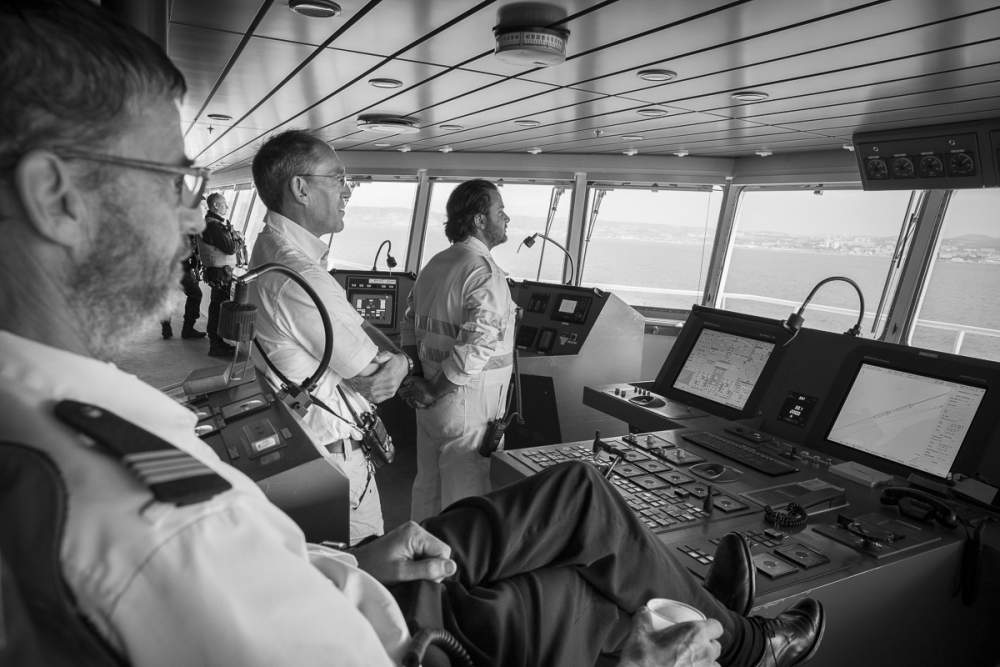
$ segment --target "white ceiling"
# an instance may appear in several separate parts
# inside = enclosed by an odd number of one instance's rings
[[[568,14],[558,27],[570,30],[565,63],[545,68],[518,68],[493,56],[493,31],[501,2],[456,0],[339,0],[344,12],[332,19],[310,19],[289,11],[286,0],[172,0],[167,50],[186,76],[190,90],[182,110],[189,154],[206,167],[229,168],[246,165],[261,141],[274,132],[295,127],[316,129],[339,150],[393,151],[405,143],[415,152],[434,151],[446,145],[459,152],[522,153],[535,146],[548,154],[615,154],[632,147],[644,155],[668,155],[682,148],[694,156],[743,157],[763,149],[777,154],[840,149],[857,132],[1000,117],[1000,2],[990,0],[549,0]],[[386,113],[414,117],[421,131],[410,136],[360,132],[355,121],[361,113]],[[653,66],[677,72],[674,81],[653,84],[637,78],[636,71]],[[761,90],[771,95],[764,103],[740,104],[730,100],[732,91]],[[402,88],[385,90],[367,83],[376,76],[402,80]],[[636,111],[653,103],[669,110],[668,116],[650,119]],[[523,128],[512,121],[528,118],[540,121],[536,128]],[[231,121],[210,121],[209,113],[229,114]],[[451,123],[464,129],[442,129]]]

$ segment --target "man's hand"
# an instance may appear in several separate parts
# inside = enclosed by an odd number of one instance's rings
[[[619,667],[718,667],[717,659],[722,651],[718,640],[723,632],[721,624],[713,619],[680,623],[661,630],[653,630],[648,609],[643,607],[634,615],[633,630],[623,649]]]
[[[347,384],[356,390],[373,403],[380,403],[395,395],[402,381],[406,377],[409,366],[403,354],[395,354],[384,350],[377,353],[372,362],[380,366],[373,374],[365,376],[359,375],[346,380]]]
[[[412,376],[405,379],[399,390],[399,395],[406,401],[408,405],[417,409],[423,409],[431,406],[436,402],[437,398],[433,393],[428,382],[424,378]]]
[[[457,564],[450,559],[451,547],[413,522],[409,521],[381,537],[358,548],[353,552],[358,561],[359,566],[384,584],[416,580],[429,580],[437,582],[456,573]]]

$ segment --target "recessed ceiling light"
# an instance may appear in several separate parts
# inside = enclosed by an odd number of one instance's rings
[[[668,115],[669,112],[665,109],[658,107],[646,107],[646,108],[637,109],[637,113],[643,116],[650,117],[662,117]]]
[[[463,125],[457,124],[444,124],[439,127],[443,130],[452,131],[457,131],[465,129]]]
[[[535,127],[541,124],[539,121],[532,119],[518,119],[513,121],[516,125],[524,127]]]
[[[398,151],[403,153],[407,153],[411,151],[411,147],[408,145],[403,145],[397,148]]]
[[[402,87],[402,81],[396,79],[384,77],[377,77],[368,80],[369,84],[378,88],[386,88],[388,89]]]
[[[341,13],[341,8],[339,4],[330,0],[289,0],[288,6],[290,10],[299,14],[312,18],[328,18],[336,16]]]
[[[638,149],[633,148],[629,148],[624,150],[621,153],[627,156],[633,156],[637,154],[639,152]]]
[[[644,140],[644,136],[634,135],[626,135],[621,137],[621,141],[640,141]]]
[[[676,78],[677,73],[671,70],[665,69],[645,69],[637,72],[638,77],[646,81],[657,82],[668,81]]]
[[[852,152],[856,151],[855,150],[854,144],[846,143],[842,145],[842,149]]]
[[[449,153],[453,151],[452,147],[448,145],[446,145],[439,148],[438,151],[444,153]]]
[[[762,91],[740,91],[735,93],[731,94],[731,100],[740,103],[749,103],[763,101],[769,99],[769,94]]]
[[[762,149],[763,150],[759,150],[755,151],[755,155],[759,156],[760,157],[767,157],[773,155],[773,151]]]
[[[377,114],[360,115],[357,119],[357,126],[360,130],[390,133],[415,133],[419,131],[415,119],[411,118]]]
[[[389,147],[391,144],[387,142],[375,142],[374,145],[376,147]]]
[[[685,157],[689,155],[690,154],[688,150],[684,149],[681,149],[673,152],[674,155],[678,157]]]
[[[231,121],[233,117],[227,114],[219,113],[212,113],[207,115],[207,117],[213,120],[222,121]]]
[[[534,147],[527,149],[528,154],[536,155],[542,152],[542,149],[538,147]]]

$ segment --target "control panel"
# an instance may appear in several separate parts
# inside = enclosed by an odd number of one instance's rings
[[[968,188],[998,185],[997,163],[1000,146],[996,143],[1000,132],[1000,118],[988,121],[923,127],[879,133],[860,133],[854,136],[853,142],[864,189],[875,190],[951,188]]]
[[[559,356],[579,354],[602,310],[609,295],[599,289],[569,286],[552,283],[525,282],[511,284],[512,297],[522,311],[521,321],[516,334],[515,345],[522,356]]]
[[[405,313],[406,301],[415,280],[415,275],[411,273],[398,273],[378,271],[355,271],[334,269],[330,273],[345,290],[347,299],[354,309],[367,321],[391,337],[398,334]]]

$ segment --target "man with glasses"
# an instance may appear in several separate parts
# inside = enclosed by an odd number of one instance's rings
[[[625,649],[622,665],[736,664],[790,665],[812,654],[823,620],[817,603],[805,601],[776,619],[747,619],[723,607],[631,513],[616,492],[583,464],[559,467],[486,497],[463,500],[422,525],[408,524],[350,554],[304,542],[302,533],[249,478],[221,461],[195,434],[196,416],[158,391],[104,361],[166,313],[188,251],[185,235],[201,233],[204,224],[196,210],[207,174],[185,159],[178,107],[185,81],[160,48],[86,0],[7,0],[0,4],[0,91],[0,409],[0,609],[4,609],[0,664],[241,665],[313,665],[384,666],[399,663],[409,637],[401,606],[416,600],[458,635],[481,664],[593,665],[597,651]],[[714,619],[652,632],[641,603],[653,595],[689,602]],[[323,174],[331,191],[320,194],[294,178],[292,193],[336,203],[342,186],[335,162],[323,161],[292,173]],[[523,594],[555,608],[537,611]]]
[[[344,229],[344,214],[351,192],[344,166],[331,146],[307,132],[293,130],[276,135],[264,143],[253,160],[252,170],[257,192],[268,209],[263,229],[256,239],[250,262],[251,268],[277,261],[301,274],[320,297],[333,323],[333,354],[328,370],[312,393],[318,401],[309,407],[303,421],[324,455],[348,476],[350,484],[350,544],[384,532],[381,504],[370,458],[364,451],[358,416],[374,409],[370,402],[378,403],[393,396],[410,368],[410,361],[378,329],[364,320],[347,301],[345,291],[327,271],[326,258],[335,235]],[[250,299],[259,307],[255,333],[267,355],[282,374],[296,380],[312,375],[324,348],[323,327],[312,300],[290,278],[272,273],[263,276],[251,285]],[[319,237],[331,235],[325,243]]]
[[[242,238],[233,228],[226,216],[228,212],[228,204],[221,193],[216,192],[209,195],[207,201],[209,209],[205,218],[205,229],[201,237],[199,248],[201,260],[204,266],[204,279],[211,289],[211,296],[208,311],[207,329],[210,345],[208,355],[215,357],[232,357],[235,348],[220,337],[217,331],[221,304],[229,299],[234,269],[237,265],[237,256],[242,246]]]

